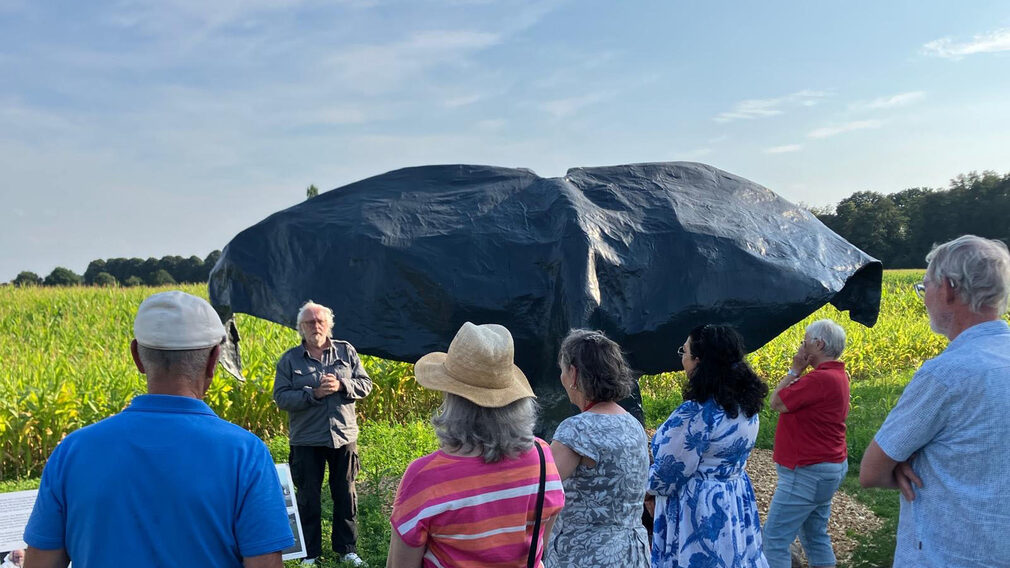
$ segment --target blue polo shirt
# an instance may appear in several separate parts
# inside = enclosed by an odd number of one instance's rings
[[[69,434],[54,451],[45,465],[37,500],[24,534],[25,543],[39,549],[65,549],[76,568],[116,566],[192,566],[241,567],[243,558],[280,551],[294,543],[276,470],[265,444],[253,434],[216,416],[203,401],[185,397],[161,395],[136,396],[130,405],[121,413]]]

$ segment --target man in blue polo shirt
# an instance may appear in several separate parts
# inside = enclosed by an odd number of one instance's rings
[[[948,347],[937,357],[924,363],[914,376],[862,457],[860,481],[863,486],[900,488],[902,494],[894,566],[951,568],[1010,566],[1010,541],[1006,534],[1010,521],[1006,500],[1010,490],[1006,466],[1010,424],[1005,414],[1010,396],[1010,327],[1001,317],[1006,310],[1010,291],[1010,253],[1003,242],[967,235],[935,247],[926,258],[928,265],[923,282],[914,286],[923,299],[932,330],[950,339]]]
[[[68,435],[53,452],[45,466],[36,503],[23,537],[28,547],[26,566],[64,568],[71,561],[79,568],[118,566],[192,566],[281,568],[281,551],[294,543],[279,480],[268,449],[254,434],[219,418],[202,400],[211,383],[225,330],[208,302],[183,292],[173,291],[151,295],[138,308],[131,351],[137,367],[146,377],[149,394],[137,396],[123,412]]]

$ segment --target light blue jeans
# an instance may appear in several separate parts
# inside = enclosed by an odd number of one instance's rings
[[[798,534],[811,567],[834,566],[836,561],[827,528],[832,498],[847,473],[848,463],[844,461],[840,463],[822,463],[790,469],[777,464],[778,482],[763,529],[763,541],[764,553],[770,568],[790,568],[791,560],[789,548]]]

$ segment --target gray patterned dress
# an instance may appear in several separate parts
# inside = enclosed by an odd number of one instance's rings
[[[642,425],[630,414],[611,415],[584,412],[564,420],[557,429],[553,437],[577,453],[595,461],[597,465],[591,468],[580,463],[564,483],[566,504],[553,528],[546,560],[547,568],[577,567],[582,568],[605,567],[637,568],[649,566],[650,554],[647,533],[641,522],[642,506],[649,472],[648,439]]]

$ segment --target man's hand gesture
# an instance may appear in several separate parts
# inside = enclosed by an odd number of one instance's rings
[[[313,389],[313,396],[318,399],[340,391],[343,385],[339,382],[334,374],[328,373],[329,374],[322,375],[319,386]]]
[[[792,362],[791,369],[798,374],[802,374],[810,364],[811,357],[807,352],[807,347],[805,342],[801,343],[794,356]]]

